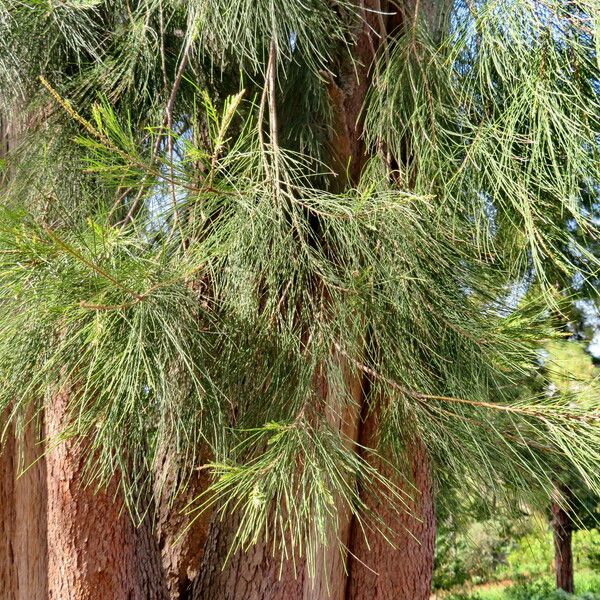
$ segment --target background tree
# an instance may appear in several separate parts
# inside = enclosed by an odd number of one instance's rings
[[[552,290],[551,268],[593,279],[598,262],[562,220],[567,217],[590,238],[598,233],[581,200],[598,182],[598,65],[591,39],[598,21],[598,3],[521,0],[364,2],[311,0],[261,1],[11,2],[1,3],[0,102],[5,115],[26,111],[28,132],[10,158],[0,223],[0,367],[3,378],[1,401],[17,429],[45,408],[51,440],[85,448],[68,474],[118,494],[137,522],[197,495],[190,509],[210,515],[201,568],[192,567],[169,592],[195,598],[428,598],[433,560],[435,489],[460,484],[466,496],[494,497],[498,503],[547,499],[567,463],[595,490],[600,449],[597,401],[585,406],[542,394],[519,398],[522,380],[534,375],[540,342],[554,334],[546,316],[562,302]],[[536,280],[540,296],[515,307],[508,292],[526,275]],[[575,266],[565,249],[573,246],[588,260]],[[75,595],[82,578],[77,574],[64,594]],[[153,590],[163,588],[158,572],[151,577]],[[211,485],[197,472],[210,465]],[[115,550],[126,557],[127,540]],[[93,512],[102,504],[85,500]]]

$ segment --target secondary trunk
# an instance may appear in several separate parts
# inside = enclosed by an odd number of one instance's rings
[[[374,496],[364,497],[367,509],[383,521],[378,527],[385,527],[384,534],[379,532],[368,532],[368,540],[360,528],[354,526],[350,540],[349,579],[346,600],[430,600],[434,560],[434,548],[436,528],[434,493],[431,465],[426,447],[418,437],[414,437],[407,445],[405,468],[398,474],[387,464],[378,464],[379,470],[390,478],[405,497],[405,505],[392,506],[386,501]],[[371,413],[364,422],[361,433],[361,446],[376,447],[378,426],[376,413]]]
[[[555,556],[555,565],[556,585],[558,589],[561,589],[569,593],[574,593],[574,578],[573,561],[572,544],[573,522],[567,510],[558,503],[553,501],[552,506],[552,511],[553,517],[552,521]]]
[[[17,440],[13,425],[8,428],[5,445],[0,456],[0,597],[9,600],[47,600],[46,486],[46,472],[40,433],[41,417],[30,414]],[[5,157],[7,153],[15,147],[19,129],[14,122],[0,116],[0,158]],[[5,173],[0,175],[1,184]]]
[[[34,418],[25,428],[18,450],[18,466],[17,477],[14,488],[15,516],[15,526],[13,547],[15,559],[18,591],[17,600],[47,600],[47,517],[46,462],[43,456],[43,447],[40,442],[41,438],[40,432],[41,424]]]
[[[47,455],[48,522],[48,600],[96,600],[101,597],[116,600],[163,600],[168,597],[162,575],[158,548],[149,528],[144,526],[135,529],[118,498],[116,480],[107,489],[99,491],[84,485],[82,471],[90,448],[85,440],[73,439],[61,443],[50,449]],[[64,391],[54,396],[46,412],[47,435],[52,441],[59,433],[66,417],[69,393]]]
[[[368,546],[357,528],[353,529],[351,519],[342,519],[340,531],[331,533],[350,549],[350,558],[342,556],[336,549],[328,549],[321,563],[327,565],[327,571],[321,570],[316,581],[310,581],[303,565],[284,563],[280,569],[280,559],[259,543],[247,553],[238,552],[225,561],[238,524],[237,515],[229,515],[222,521],[215,514],[210,526],[202,568],[194,589],[193,600],[220,598],[224,600],[381,600],[420,600],[429,598],[434,558],[435,518],[431,467],[426,449],[417,438],[412,444],[408,477],[417,490],[409,489],[414,497],[410,505],[411,514],[404,512],[397,513],[385,505],[378,506],[373,499],[367,499],[368,507],[379,512],[393,532],[394,548],[380,536],[370,539]],[[353,60],[341,64],[338,76],[330,78],[328,90],[333,115],[331,145],[333,165],[339,175],[336,186],[356,185],[367,158],[362,131],[361,113],[370,84],[373,62],[382,39],[401,28],[408,18],[413,18],[417,7],[436,30],[442,21],[441,10],[449,7],[449,1],[425,0],[421,3],[408,0],[402,4],[404,10],[397,12],[397,4],[379,0],[367,0],[358,2],[364,21],[354,32]],[[373,419],[359,424],[360,407],[366,402],[363,386],[355,384],[362,379],[355,373],[348,378],[357,406],[337,426],[345,429],[349,438],[368,444],[376,441],[376,430]],[[326,382],[321,382],[322,396],[329,402]],[[358,558],[373,569],[374,573],[360,563]]]

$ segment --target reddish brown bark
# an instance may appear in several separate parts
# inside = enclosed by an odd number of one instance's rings
[[[15,465],[15,442],[11,431],[7,436],[7,440],[0,456],[0,598],[8,600],[16,600],[17,589],[16,568],[14,557],[15,506],[14,499]]]
[[[405,467],[400,474],[389,465],[378,462],[378,469],[395,483],[404,496],[406,504],[391,505],[389,501],[378,496],[368,495],[363,498],[369,510],[383,520],[387,541],[381,532],[369,532],[367,540],[361,528],[353,527],[350,543],[349,578],[346,600],[429,600],[434,562],[434,547],[436,528],[433,480],[427,449],[418,437],[414,437],[407,445]],[[371,412],[363,424],[360,440],[365,447],[377,447],[378,425],[377,412]]]
[[[378,41],[377,33],[386,36],[385,24],[377,11],[381,10],[381,2],[377,0],[365,0],[357,3],[361,11],[361,19],[354,33],[355,42],[352,51],[352,60],[343,60],[337,77],[330,80],[328,90],[333,113],[333,120],[331,132],[331,144],[333,165],[339,177],[339,187],[343,188],[347,183],[357,184],[367,158],[366,149],[362,135],[363,127],[363,116],[362,111],[370,83],[371,67],[376,56]]]
[[[567,510],[558,503],[553,501],[552,506],[552,511],[553,517],[552,521],[555,555],[555,566],[556,584],[557,588],[572,594],[574,593],[574,575],[572,545],[573,522]]]
[[[30,424],[25,429],[18,444],[11,427],[6,443],[0,458],[0,598],[11,600],[47,600],[46,572],[47,566],[46,522],[45,467],[44,459],[40,459],[41,453],[38,434],[34,425]]]
[[[46,465],[41,442],[41,426],[38,419],[34,419],[26,427],[17,447],[19,451],[19,465],[14,490],[15,514],[15,525],[13,546],[16,565],[18,600],[47,600],[47,520]]]
[[[40,441],[40,418],[30,418],[17,440],[12,426],[8,429],[5,448],[0,456],[0,597],[9,600],[47,600],[46,574],[47,568],[45,462]],[[0,157],[4,157],[16,145],[18,124],[0,116]],[[3,173],[0,177],[0,183],[7,174]]]
[[[161,570],[158,548],[148,527],[135,528],[118,498],[116,481],[112,482],[108,489],[99,491],[85,485],[82,474],[89,450],[85,440],[72,440],[60,443],[49,450],[47,456],[48,516],[48,600],[96,600],[100,598],[115,600],[162,600],[167,597]],[[63,392],[55,395],[46,413],[47,432],[49,439],[56,439],[65,420],[69,393]]]

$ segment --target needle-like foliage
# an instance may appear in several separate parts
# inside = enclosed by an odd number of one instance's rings
[[[598,233],[588,208],[600,181],[598,149],[599,120],[596,3],[521,0],[457,3],[441,36],[433,35],[417,17],[380,46],[363,114],[368,159],[358,180],[344,185],[326,141],[335,122],[335,65],[352,51],[352,35],[367,17],[347,2],[174,2],[3,2],[0,17],[0,107],[9,112],[16,97],[26,100],[31,126],[7,161],[0,221],[0,406],[20,425],[60,389],[70,389],[69,418],[64,434],[91,438],[89,476],[102,485],[118,471],[130,508],[143,511],[161,451],[169,447],[182,471],[182,483],[209,455],[215,484],[190,510],[216,505],[221,514],[237,514],[234,550],[267,538],[282,558],[307,559],[313,573],[322,545],[342,542],[334,535],[343,514],[354,514],[368,536],[373,527],[386,535],[386,525],[367,509],[363,494],[374,494],[401,511],[407,502],[404,462],[415,436],[426,444],[438,486],[461,485],[464,497],[546,499],[566,463],[592,488],[600,489],[600,398],[556,398],[540,392],[538,355],[544,341],[557,335],[551,316],[568,301],[552,288],[557,272],[595,280],[598,263],[586,242]],[[360,410],[379,414],[378,448],[359,448],[346,426]],[[13,41],[34,36],[46,22],[48,43],[30,52]]]

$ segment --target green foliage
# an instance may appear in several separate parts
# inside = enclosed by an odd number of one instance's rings
[[[575,594],[569,594],[561,590],[556,590],[552,582],[548,579],[540,579],[540,580],[520,582],[506,587],[502,587],[483,589],[480,591],[454,593],[444,596],[444,600],[598,600],[600,597],[600,590],[597,586],[593,589],[586,589]]]
[[[505,594],[507,600],[597,600],[600,596],[592,592],[586,592],[581,595],[575,594],[576,595],[569,594],[561,590],[556,590],[553,584],[547,580],[541,580],[529,583],[521,583],[508,587]]]
[[[571,470],[591,489],[600,490],[599,397],[549,396],[539,386],[538,350],[560,334],[548,314],[569,302],[547,284],[578,269],[591,281],[599,265],[584,243],[598,232],[587,206],[598,181],[598,67],[584,27],[593,16],[577,5],[572,16],[551,0],[542,19],[536,2],[474,2],[475,14],[457,8],[440,35],[429,35],[417,18],[383,43],[364,115],[369,156],[359,179],[344,185],[329,131],[342,107],[333,102],[352,85],[351,39],[367,26],[347,2],[253,1],[18,2],[0,1],[0,105],[9,115],[17,103],[30,127],[7,159],[0,214],[0,406],[19,427],[60,388],[70,390],[69,416],[62,436],[88,435],[93,443],[87,474],[102,485],[118,471],[130,510],[144,513],[161,451],[171,452],[181,472],[181,485],[208,455],[214,483],[198,504],[236,512],[240,523],[233,546],[245,548],[266,536],[283,558],[307,559],[313,573],[322,545],[343,543],[330,536],[342,515],[351,514],[366,528],[386,529],[367,509],[359,488],[397,510],[406,510],[399,489],[375,464],[402,474],[411,438],[420,437],[428,450],[439,489],[461,489],[463,504],[478,498],[495,507],[546,502],[556,482]],[[378,446],[356,452],[343,434],[344,416],[362,404],[379,415]],[[527,293],[518,303],[509,298],[516,281],[525,274]],[[486,539],[487,555],[497,553],[496,540]]]
[[[394,150],[394,155],[414,157],[398,167],[398,177],[421,193],[435,192],[458,211],[468,211],[484,225],[478,242],[483,253],[495,253],[500,243],[516,275],[532,268],[543,285],[554,284],[561,270],[569,277],[575,271],[574,256],[586,257],[576,265],[584,274],[584,279],[594,280],[598,265],[586,242],[593,239],[594,224],[580,210],[586,187],[598,179],[598,135],[600,124],[595,87],[598,73],[586,28],[592,7],[571,5],[565,10],[563,0],[551,0],[542,4],[528,0],[509,2],[467,2],[472,18],[459,20],[440,42],[430,37],[427,28],[418,25],[395,41],[388,55],[382,56],[382,80],[374,88],[367,111],[367,131],[372,144],[382,140]],[[486,236],[486,203],[492,203],[497,212]],[[565,224],[570,218],[578,225],[569,231]],[[583,239],[576,239],[573,231],[584,232]]]
[[[554,549],[551,532],[542,535],[538,532],[523,537],[518,544],[507,557],[507,566],[506,573],[512,577],[516,578],[525,576],[530,577],[544,575],[551,573],[553,568]]]
[[[465,585],[474,586],[501,581],[537,580],[549,577],[553,573],[554,550],[552,534],[547,527],[540,529],[538,518],[507,518],[497,521],[475,522],[464,530],[454,527],[449,530],[442,529],[436,544],[436,565],[434,573],[434,588],[441,590],[457,589]],[[573,538],[573,549],[575,570],[578,575],[597,571],[600,540],[598,529],[575,531]],[[594,591],[596,583],[578,582],[578,589]]]
[[[481,596],[476,593],[469,593],[457,592],[459,593],[454,593],[444,597],[447,600],[481,600]]]

